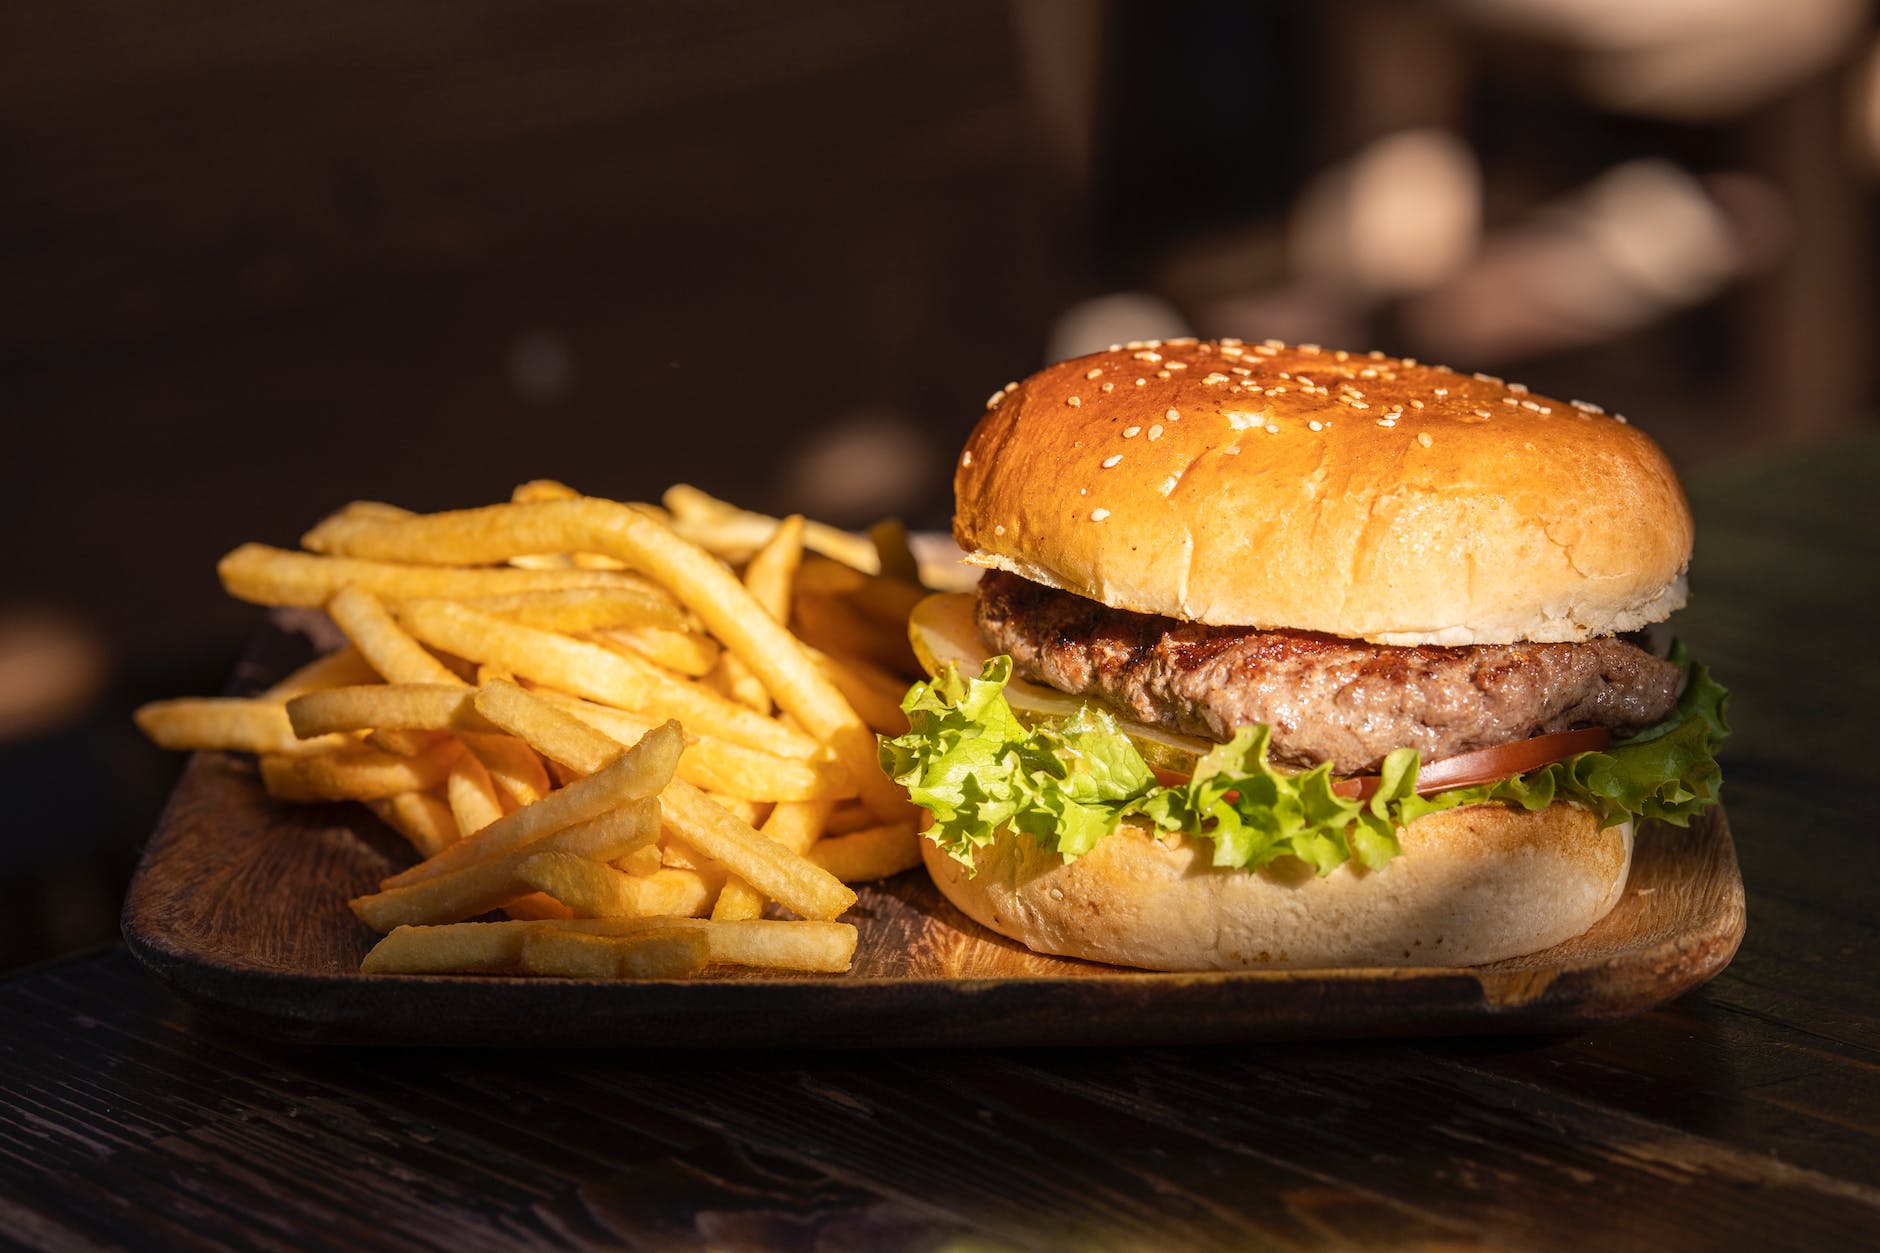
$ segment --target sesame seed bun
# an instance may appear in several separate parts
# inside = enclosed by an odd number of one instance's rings
[[[1404,853],[1373,873],[1350,862],[1321,879],[1292,858],[1257,872],[1210,866],[1208,846],[1126,824],[1072,863],[1008,832],[978,852],[975,876],[925,839],[922,850],[934,882],[955,905],[984,926],[1041,952],[1159,970],[1479,964],[1536,952],[1581,934],[1610,912],[1624,891],[1632,849],[1631,823],[1600,830],[1592,813],[1562,803],[1532,814],[1484,804],[1426,816],[1399,832]]]
[[[955,535],[970,560],[1120,608],[1209,624],[1310,630],[1391,645],[1581,641],[1658,622],[1683,605],[1693,526],[1685,498],[1664,455],[1648,437],[1594,406],[1531,395],[1521,386],[1376,354],[1188,340],[1126,346],[1055,365],[994,395],[956,467]]]

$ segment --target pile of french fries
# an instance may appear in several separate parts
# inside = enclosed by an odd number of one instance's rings
[[[829,973],[850,968],[857,931],[837,920],[857,899],[849,884],[890,876],[919,863],[915,811],[875,762],[875,736],[906,729],[899,703],[912,667],[904,623],[923,589],[904,531],[888,522],[862,537],[813,522],[749,513],[681,484],[657,506],[586,497],[557,482],[522,484],[507,504],[430,515],[359,501],[320,521],[295,552],[248,543],[223,558],[218,571],[229,594],[260,605],[322,607],[349,641],[253,697],[160,701],[137,711],[139,727],[163,748],[254,752],[266,790],[285,801],[360,801],[409,841],[419,860],[350,905],[382,937],[361,966],[370,973],[519,973],[582,978],[683,978],[713,964]]]

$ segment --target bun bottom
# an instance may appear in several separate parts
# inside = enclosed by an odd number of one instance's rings
[[[923,838],[922,851],[935,884],[956,906],[983,925],[1040,952],[1157,970],[1268,969],[1403,965],[1472,966],[1536,952],[1583,933],[1612,909],[1624,890],[1632,852],[1632,823],[1600,830],[1592,812],[1558,803],[1535,813],[1482,804],[1426,816],[1399,832],[1403,853],[1377,872],[1349,863],[1321,879],[1290,857],[1256,872],[1211,867],[1207,842],[1158,837],[1142,826],[1125,825],[1072,863],[1006,831],[976,855],[976,876]]]

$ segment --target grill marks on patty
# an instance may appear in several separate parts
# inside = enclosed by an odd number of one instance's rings
[[[1340,775],[1370,772],[1395,748],[1416,747],[1425,763],[1541,734],[1596,724],[1624,732],[1661,721],[1676,706],[1681,669],[1620,638],[1606,637],[1582,643],[1392,647],[1304,631],[1214,627],[1123,611],[1005,573],[991,572],[980,582],[975,615],[982,639],[994,653],[1010,653],[1021,676],[1102,702],[1139,721],[1225,742],[1240,727],[1263,722],[1273,726],[1272,758],[1302,769],[1329,760]]]

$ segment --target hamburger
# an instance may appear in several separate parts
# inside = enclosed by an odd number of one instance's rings
[[[1179,340],[1132,343],[1055,365],[994,395],[956,464],[954,538],[984,574],[975,593],[932,597],[916,608],[910,632],[930,679],[908,694],[909,733],[882,743],[882,765],[932,817],[922,849],[939,890],[977,922],[1042,952],[1155,969],[1484,963],[1539,951],[1588,930],[1620,899],[1640,825],[1689,822],[1716,799],[1725,692],[1677,648],[1654,648],[1655,627],[1684,604],[1693,530],[1686,498],[1661,450],[1636,428],[1588,403],[1535,396],[1519,385],[1386,356],[1278,344]]]

